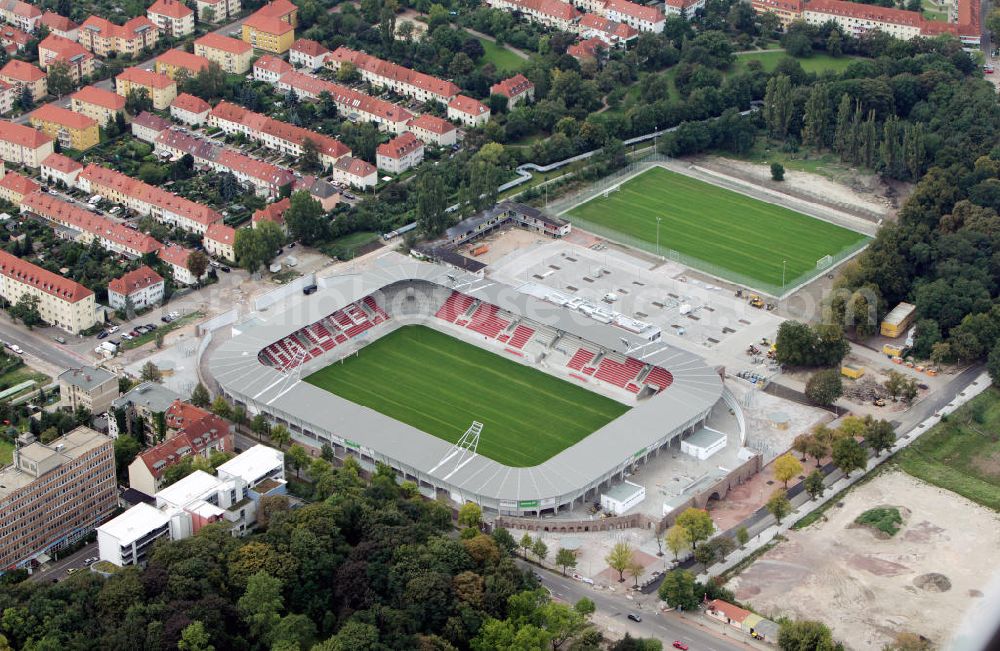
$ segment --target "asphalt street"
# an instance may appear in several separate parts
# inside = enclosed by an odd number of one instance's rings
[[[81,549],[74,553],[57,561],[48,563],[42,568],[31,575],[28,580],[37,582],[54,581],[58,582],[70,576],[68,569],[75,568],[84,572],[88,566],[84,563],[85,559],[98,557],[98,544],[94,542],[86,545]]]

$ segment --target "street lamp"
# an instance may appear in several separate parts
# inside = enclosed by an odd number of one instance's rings
[[[787,260],[783,260],[782,275],[782,290],[784,290],[785,286],[785,272]]]
[[[656,217],[657,223],[656,240],[657,256],[660,256],[660,243],[659,245],[660,237],[660,229],[661,217],[658,216]]]

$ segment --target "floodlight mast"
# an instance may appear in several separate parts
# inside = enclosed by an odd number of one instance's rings
[[[450,471],[442,478],[447,480],[467,463],[477,456],[477,449],[483,427],[482,422],[474,421],[455,445],[451,447],[439,463],[430,470],[429,475],[433,473],[443,466],[450,466]],[[454,459],[454,465],[450,464]]]

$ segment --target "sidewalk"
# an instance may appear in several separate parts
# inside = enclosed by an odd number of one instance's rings
[[[779,526],[770,515],[763,519],[759,524],[762,528],[759,532],[750,531],[752,537],[746,546],[733,552],[723,561],[710,566],[697,576],[697,581],[704,582],[723,573],[774,540],[776,536],[786,533],[795,522],[824,505],[840,492],[861,480],[870,472],[890,458],[893,454],[906,446],[941,421],[942,416],[948,415],[990,386],[988,373],[984,372],[977,377],[949,403],[904,434],[898,435],[896,442],[888,452],[876,457],[869,458],[865,472],[856,472],[846,479],[838,469],[826,477],[824,496],[814,500],[804,491],[791,499],[794,509]]]

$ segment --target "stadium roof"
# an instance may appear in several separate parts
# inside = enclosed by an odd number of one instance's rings
[[[335,433],[349,445],[378,460],[390,460],[395,467],[408,468],[465,493],[503,502],[540,501],[578,494],[599,479],[614,476],[647,451],[651,451],[684,428],[699,421],[722,396],[723,386],[719,374],[699,357],[661,342],[650,342],[623,329],[598,322],[579,313],[536,298],[507,285],[439,265],[411,262],[400,264],[384,264],[363,273],[320,279],[321,289],[310,297],[296,297],[281,309],[274,308],[258,314],[253,322],[234,326],[234,336],[216,350],[209,363],[211,373],[227,392],[245,398],[251,406],[289,418],[292,424],[317,432]],[[258,352],[267,345],[355,301],[391,285],[411,281],[423,281],[459,291],[603,347],[669,369],[674,379],[669,389],[640,402],[622,416],[535,467],[514,468],[480,455],[456,469],[454,463],[440,463],[453,446],[448,442],[266,366],[258,360]],[[491,435],[487,423],[481,436]]]

